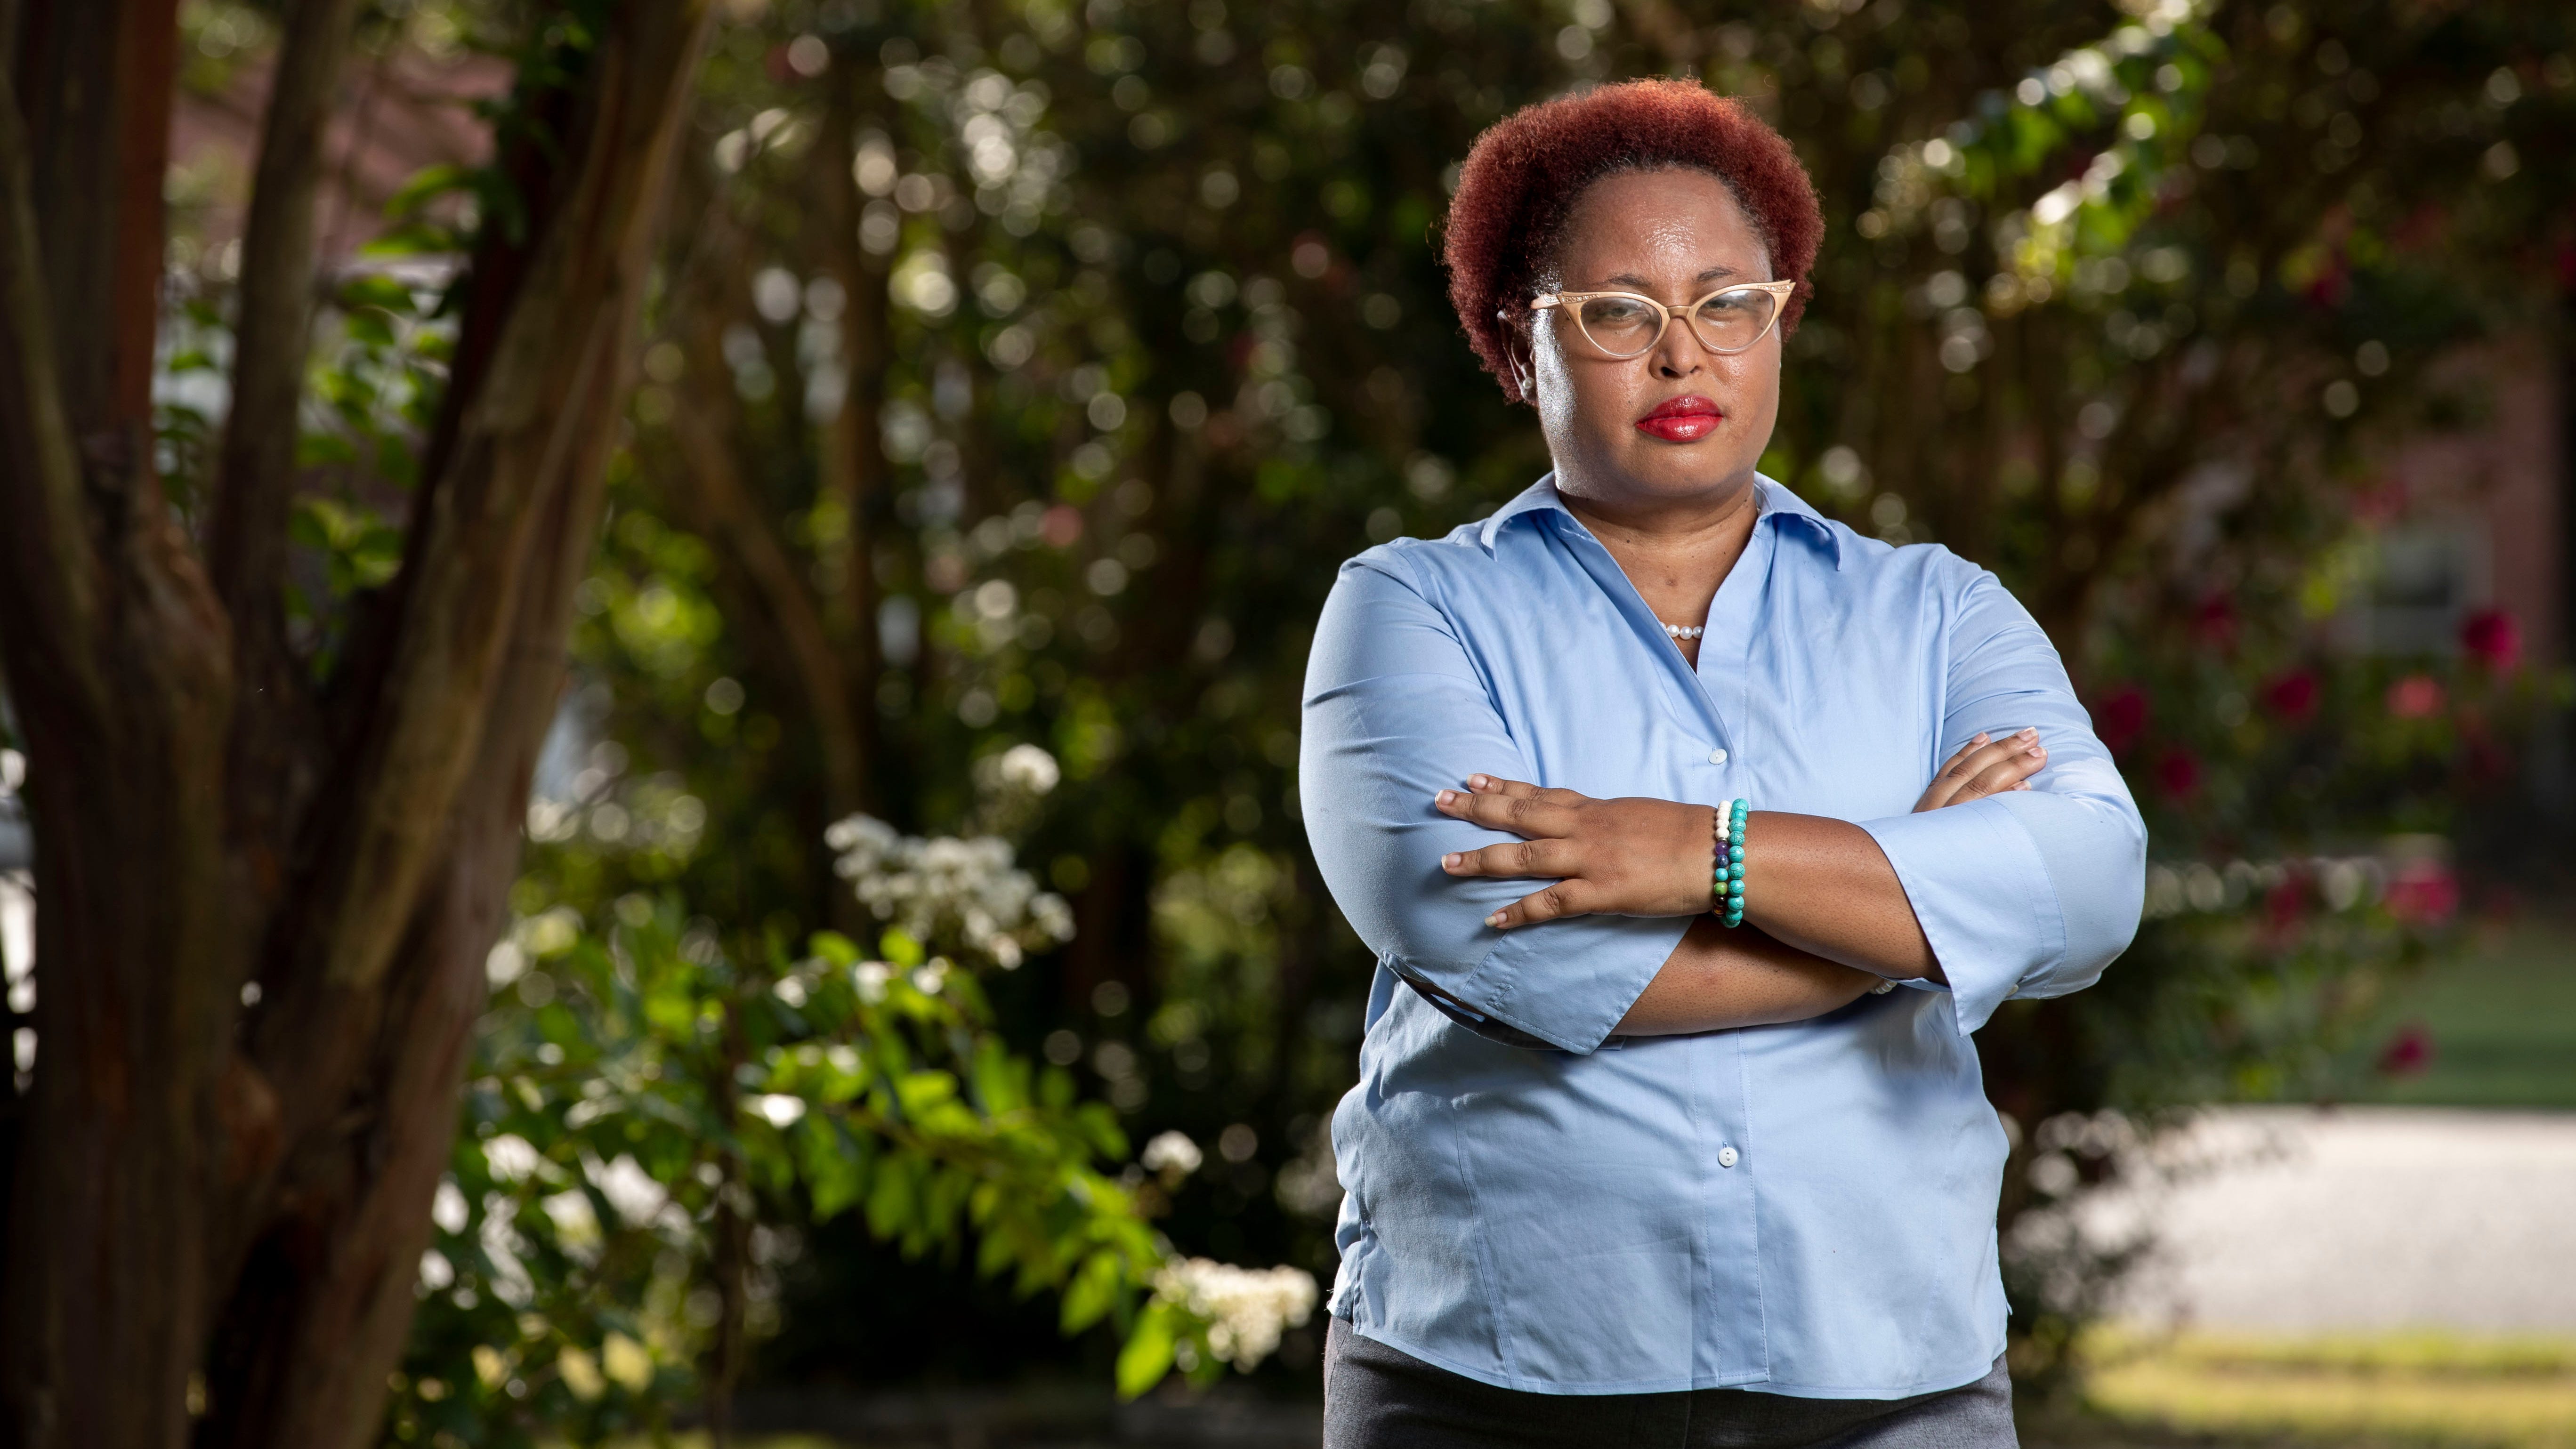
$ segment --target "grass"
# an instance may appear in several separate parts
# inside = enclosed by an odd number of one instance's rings
[[[2485,1338],[2429,1334],[2293,1339],[2190,1334],[2152,1337],[2105,1332],[2092,1339],[2082,1409],[2036,1412],[2024,1426],[2028,1449],[2160,1449],[2187,1444],[2217,1449],[2576,1449],[2576,1338]]]
[[[2576,1110],[2576,920],[2529,917],[2491,933],[2463,959],[2431,970],[2391,1000],[2374,1029],[2364,1036],[2372,1050],[2411,1023],[2428,1029],[2433,1050],[2428,1068],[2414,1075],[2381,1079],[2365,1100],[2402,1105]]]

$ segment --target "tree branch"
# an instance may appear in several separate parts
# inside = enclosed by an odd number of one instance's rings
[[[291,10],[264,122],[256,178],[244,240],[231,409],[222,440],[211,561],[216,588],[233,621],[237,667],[245,710],[265,713],[281,702],[276,694],[289,683],[282,605],[288,519],[293,492],[299,411],[314,287],[316,193],[323,172],[322,139],[357,7],[356,0],[300,0]]]
[[[62,398],[34,205],[30,142],[9,69],[0,68],[0,515],[11,523],[0,535],[0,658],[14,694],[51,695],[79,701],[90,711],[105,708],[108,692],[97,665],[102,572],[83,521],[78,457]]]
[[[455,427],[424,498],[402,584],[401,618],[345,787],[346,806],[317,857],[306,931],[295,952],[294,975],[317,974],[338,988],[363,991],[381,975],[435,860],[447,817],[480,747],[522,581],[549,505],[612,424],[606,405],[646,277],[661,195],[708,13],[707,0],[623,5],[590,63],[587,106],[565,148],[574,158],[479,375],[460,374],[449,410]]]
[[[399,944],[382,993],[341,1016],[360,1052],[359,1089],[331,1099],[367,1103],[306,1133],[257,1244],[228,1244],[222,1267],[250,1259],[213,1338],[220,1381],[244,1387],[198,1430],[197,1449],[352,1449],[371,1441],[381,1419],[387,1371],[399,1361],[410,1320],[420,1252],[429,1245],[429,1205],[448,1160],[459,1086],[488,994],[481,963],[507,917],[507,887],[516,876],[528,783],[562,689],[573,591],[585,572],[598,522],[611,428],[594,427],[548,504],[515,611],[482,747],[444,827],[439,863]],[[623,388],[609,373],[574,403],[581,414],[604,420]],[[290,1258],[301,1272],[262,1273],[262,1256]]]
[[[861,807],[863,766],[845,669],[825,630],[821,609],[784,546],[769,527],[715,424],[692,402],[684,401],[674,412],[671,426],[687,470],[686,482],[673,489],[690,525],[733,556],[783,640],[814,719],[835,817]]]
[[[874,697],[883,662],[876,627],[875,531],[887,473],[881,433],[886,371],[891,357],[887,269],[859,245],[858,229],[863,203],[854,175],[854,131],[859,119],[857,64],[832,87],[825,117],[825,134],[816,144],[825,265],[845,291],[839,344],[845,382],[841,404],[823,431],[820,472],[825,490],[839,502],[844,522],[839,589],[826,617],[846,643],[844,682],[859,776],[857,806],[874,799],[870,772],[880,752]]]

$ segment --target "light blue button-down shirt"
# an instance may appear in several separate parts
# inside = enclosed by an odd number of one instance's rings
[[[1435,541],[1397,540],[1346,563],[1320,619],[1305,686],[1300,796],[1314,851],[1338,905],[1378,958],[1356,1085],[1335,1112],[1341,1264],[1330,1307],[1362,1334],[1483,1383],[1576,1395],[1740,1386],[1809,1397],[1896,1397],[1961,1385],[1985,1375],[2005,1344],[1995,1216],[2007,1138],[1983,1092],[1971,1035],[2006,998],[2055,996],[2087,986],[2130,941],[2141,911],[2145,828],[2048,639],[1992,575],[1936,546],[1890,547],[1827,520],[1767,479],[1749,544],[1712,603],[1694,672],[1609,553],[1543,479],[1491,517]],[[1479,771],[1577,790],[1815,814],[1861,823],[1891,859],[1949,984],[1875,995],[1806,1023],[1677,1037],[1613,1037],[1613,1028],[1677,946],[1688,918],[1579,917],[1498,933],[1481,920],[1539,882],[1447,877],[1441,854],[1516,838],[1437,814],[1432,796]],[[1999,735],[2036,724],[2051,754],[2032,789],[1926,813],[1909,812],[1939,763],[1980,729]],[[1402,983],[1409,979],[1455,999],[1446,1010]]]

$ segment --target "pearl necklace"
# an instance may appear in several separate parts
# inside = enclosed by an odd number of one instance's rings
[[[1696,640],[1704,636],[1704,626],[1692,626],[1663,623],[1663,627],[1668,636],[1677,641],[1684,640]]]

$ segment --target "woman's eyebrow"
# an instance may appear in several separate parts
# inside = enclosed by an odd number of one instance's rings
[[[1627,287],[1643,292],[1651,289],[1652,283],[1636,274],[1620,273],[1604,279],[1606,285]],[[1695,279],[1695,284],[1704,284],[1739,275],[1736,269],[1721,264],[1702,271]]]

